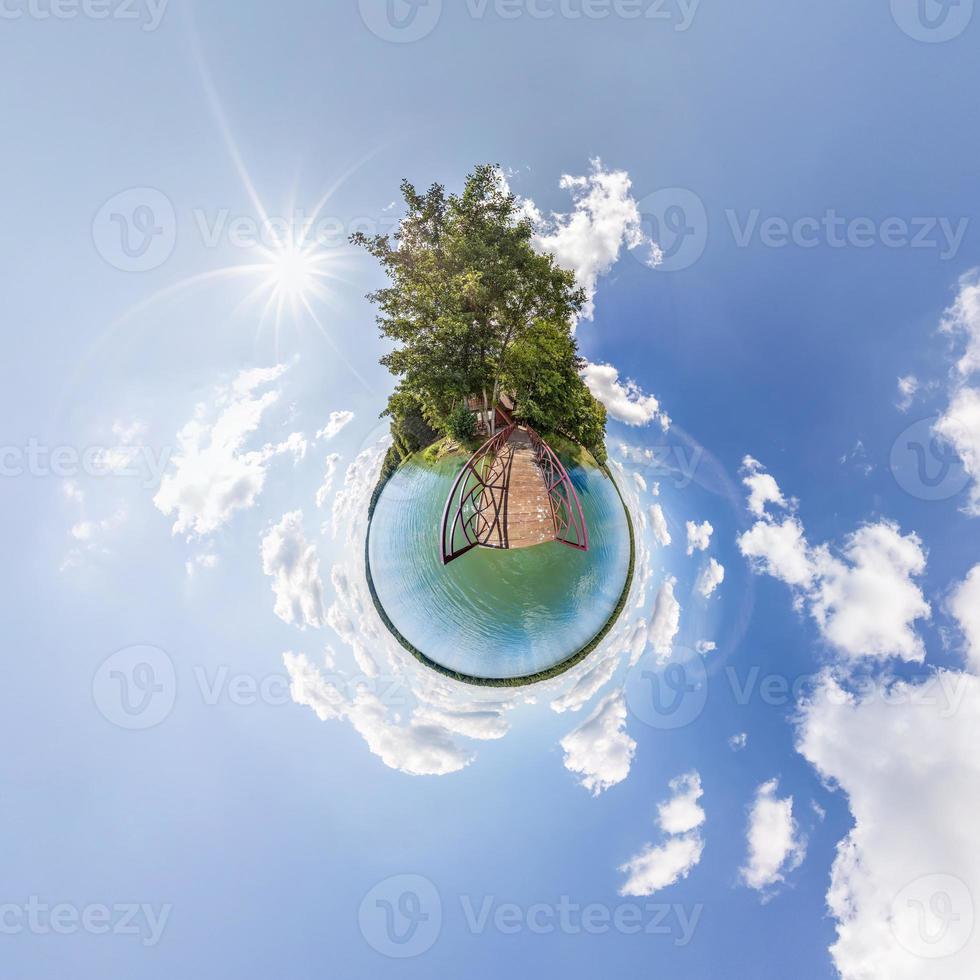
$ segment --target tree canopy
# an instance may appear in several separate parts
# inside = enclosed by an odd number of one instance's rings
[[[581,442],[604,460],[605,409],[596,402],[580,377],[581,362],[573,332],[574,322],[586,299],[572,272],[558,266],[553,256],[533,249],[533,228],[495,166],[483,164],[468,177],[461,195],[447,194],[443,186],[435,183],[423,195],[407,180],[400,185],[407,212],[394,236],[355,234],[351,240],[378,258],[391,283],[368,297],[378,306],[380,332],[396,345],[381,361],[400,380],[386,411],[396,420],[407,415],[419,415],[435,430],[447,432],[451,417],[467,397],[478,396],[489,410],[496,407],[505,391],[516,396],[518,418],[544,430],[557,432]]]

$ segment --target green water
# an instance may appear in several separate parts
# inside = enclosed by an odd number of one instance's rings
[[[590,535],[590,551],[583,553],[554,542],[512,552],[478,548],[445,567],[439,557],[439,535],[445,499],[463,462],[452,458],[436,465],[408,462],[395,473],[381,495],[371,525],[369,549],[370,566],[378,597],[392,623],[411,644],[442,667],[473,677],[498,680],[527,677],[563,663],[589,643],[604,626],[617,605],[628,575],[630,544],[625,511],[611,479],[596,466],[575,466],[568,468],[581,500]]]

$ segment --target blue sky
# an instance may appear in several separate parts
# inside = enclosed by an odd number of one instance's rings
[[[577,976],[956,978],[975,976],[980,873],[972,819],[980,802],[980,648],[977,493],[980,469],[980,294],[974,103],[980,77],[973,3],[619,2],[408,4],[356,3],[183,2],[61,6],[6,0],[0,21],[5,297],[3,432],[5,648],[0,962],[8,976],[448,976]],[[605,647],[561,684],[508,697],[448,689],[399,654],[363,602],[363,506],[384,447],[380,413],[391,385],[366,292],[381,283],[372,261],[342,245],[349,231],[392,229],[401,178],[456,188],[478,162],[496,162],[538,223],[538,240],[588,284],[595,308],[576,328],[592,387],[610,408],[609,450],[640,527],[639,578],[626,613]],[[265,216],[303,223],[329,189],[317,226],[327,279],[302,309],[305,270],[253,246]],[[676,711],[657,711],[644,672],[682,686]],[[725,579],[704,595],[711,560]]]

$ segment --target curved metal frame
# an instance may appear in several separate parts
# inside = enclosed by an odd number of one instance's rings
[[[536,461],[543,474],[551,506],[555,532],[555,540],[577,550],[588,551],[589,547],[588,531],[579,497],[569,475],[558,457],[547,443],[528,425],[526,429],[536,454]]]
[[[479,546],[503,549],[507,547],[505,522],[503,518],[508,483],[507,460],[500,454],[517,425],[511,425],[490,438],[465,464],[448,495],[443,515],[441,531],[441,555],[443,564],[447,564]],[[458,533],[463,535],[463,542],[457,546]]]

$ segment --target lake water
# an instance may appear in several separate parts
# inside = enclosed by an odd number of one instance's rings
[[[369,547],[370,566],[378,596],[390,620],[408,641],[440,666],[474,677],[497,680],[526,677],[564,662],[589,643],[601,629],[617,604],[626,581],[630,557],[629,531],[623,506],[612,480],[596,466],[568,468],[579,495],[589,530],[590,550],[584,553],[554,542],[512,552],[477,548],[445,567],[439,557],[439,535],[445,499],[463,462],[453,458],[432,466],[409,461],[394,474],[380,498],[371,525]]]

